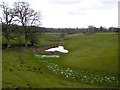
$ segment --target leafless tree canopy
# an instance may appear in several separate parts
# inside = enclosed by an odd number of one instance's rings
[[[12,24],[12,20],[13,20],[15,16],[15,12],[12,8],[8,7],[3,1],[3,5],[1,5],[1,6],[3,10],[3,17],[2,22],[8,25],[11,24]]]
[[[15,20],[19,22],[24,26],[36,25],[34,26],[39,25],[40,25],[40,13],[38,12],[34,12],[36,11],[31,8],[30,7],[29,3],[27,2],[15,2],[14,5],[15,9],[14,7],[14,11],[16,12],[16,17],[18,18]]]
[[[14,11],[16,12],[15,16],[18,18],[14,21],[17,21],[19,23],[20,22],[24,28],[23,28],[25,32],[25,44],[26,48],[28,45],[29,31],[30,33],[29,29],[26,28],[26,26],[32,26],[32,25],[36,26],[40,24],[40,20],[39,16],[40,18],[40,13],[39,12],[35,12],[32,8],[31,9],[29,3],[25,2],[15,2],[14,5]]]
[[[3,10],[3,20],[1,17],[2,24],[3,22],[6,26],[7,27],[3,30],[5,31],[4,33],[6,34],[7,44],[8,42],[8,47],[10,47],[10,33],[11,33],[9,29],[8,30],[9,25],[14,24],[22,25],[23,27],[23,29],[25,37],[25,45],[27,48],[28,44],[28,40],[30,31],[31,30],[26,27],[29,26],[39,26],[40,24],[40,12],[37,12],[31,8],[30,7],[29,3],[27,2],[15,2],[13,6],[13,8],[8,7],[4,2],[2,6],[1,4],[1,6]]]
[[[6,37],[7,41],[7,47],[10,47],[10,39],[12,38],[11,33],[11,29],[9,29],[10,26],[13,22],[13,20],[15,16],[15,12],[12,8],[8,7],[8,5],[3,2],[3,6],[2,4],[1,7],[3,11],[3,18],[1,18],[1,23],[4,24],[4,30],[3,28],[4,32],[4,36]]]

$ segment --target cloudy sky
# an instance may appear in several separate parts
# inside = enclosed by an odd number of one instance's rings
[[[108,28],[108,27],[112,26],[117,27],[118,25],[118,1],[120,0],[23,0],[22,1],[26,1],[30,3],[31,7],[37,11],[40,11],[41,13],[41,26],[46,27],[53,27],[58,28],[56,27],[65,28],[65,27],[68,28],[70,27],[73,28],[79,27],[77,28],[88,27],[90,25],[92,25],[98,27],[103,26]],[[3,1],[8,3],[9,4],[13,4],[13,2],[17,1],[21,1],[21,0],[0,0],[1,2]]]

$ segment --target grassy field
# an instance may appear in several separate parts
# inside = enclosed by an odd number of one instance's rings
[[[78,68],[85,69],[89,70],[88,69],[93,71],[93,70],[109,72],[118,72],[118,36],[115,34],[102,34],[99,33],[97,34],[85,36],[80,35],[77,37],[68,41],[65,41],[61,44],[66,47],[65,48],[69,50],[69,53],[65,55],[64,55],[60,58],[58,60],[61,65],[63,65]]]
[[[90,87],[98,87],[96,86],[91,86],[89,85],[76,82],[73,82],[62,79],[57,76],[56,76],[51,73],[44,67],[43,63],[40,63],[34,56],[32,52],[24,50],[14,49],[6,49],[8,50],[3,50],[3,78],[2,85],[3,83],[3,88],[13,88],[17,87],[24,88],[65,88],[69,87],[73,88]]]
[[[84,88],[105,87],[112,87],[111,83],[107,83],[104,87],[104,83],[99,85],[96,81],[92,84],[88,82],[74,79],[72,77],[68,78],[64,77],[64,74],[60,75],[60,70],[63,70],[63,72],[69,68],[75,73],[80,73],[84,75],[91,74],[92,72],[93,76],[89,79],[91,79],[96,75],[99,73],[104,73],[99,75],[103,76],[102,77],[111,75],[111,77],[115,77],[118,72],[118,35],[115,33],[98,33],[90,35],[86,35],[79,33],[81,34],[67,35],[66,34],[65,38],[70,38],[70,40],[64,40],[59,44],[64,46],[69,52],[68,54],[64,54],[58,53],[56,52],[51,54],[56,54],[60,55],[60,58],[52,58],[42,59],[34,56],[35,52],[33,52],[28,48],[17,48],[3,49],[3,53],[2,57],[3,59],[2,63],[3,71],[3,80],[2,85],[3,83],[3,88],[24,87],[29,88],[27,87],[38,88]],[[38,45],[55,44],[61,42],[59,41],[49,41],[52,39],[60,39],[60,38],[59,34],[55,33],[45,33],[41,35],[40,36],[40,44]],[[54,68],[55,69],[59,69],[59,70],[54,73],[50,68]],[[17,39],[12,41],[12,44],[16,43]],[[112,83],[116,88],[116,81]],[[3,37],[3,43],[5,43],[5,39]],[[55,68],[54,65],[59,65],[57,66],[59,67]],[[40,51],[35,53],[40,54]]]

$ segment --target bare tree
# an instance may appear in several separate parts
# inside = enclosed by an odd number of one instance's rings
[[[3,1],[3,5],[2,3],[1,7],[3,10],[3,18],[1,18],[2,26],[2,30],[3,28],[4,35],[7,40],[7,45],[8,49],[11,45],[10,46],[10,41],[13,37],[12,38],[11,32],[12,32],[10,28],[9,28],[12,23],[13,20],[15,16],[15,13],[13,9],[9,7],[8,8],[8,4],[7,6]]]
[[[20,22],[22,24],[25,36],[25,46],[28,47],[29,34],[30,30],[26,28],[28,27],[26,26],[35,25],[39,25],[40,21],[40,18],[38,17],[40,17],[38,12],[35,12],[32,8],[31,10],[30,6],[28,2],[15,2],[14,5],[15,9],[14,7],[14,11],[16,12],[17,19],[14,21]]]
[[[40,35],[41,32],[39,30],[39,35],[38,34],[38,27],[35,27],[40,25],[40,12],[35,12],[35,10],[33,14],[32,12],[32,16],[30,18],[28,23],[29,25],[28,29],[29,33],[29,41],[33,47],[35,45],[33,44],[38,44],[39,40],[39,37],[38,36]]]

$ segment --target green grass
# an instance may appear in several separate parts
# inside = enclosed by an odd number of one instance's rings
[[[118,35],[114,34],[104,34],[98,33],[98,34],[82,36],[77,37],[72,39],[68,41],[64,41],[62,44],[65,48],[69,50],[69,53],[63,55],[57,60],[59,64],[66,66],[74,67],[76,68],[85,69],[93,71],[98,71],[113,72],[118,72]]]
[[[59,41],[48,41],[51,39],[60,39],[60,36],[58,32],[58,34],[54,34],[53,32],[53,34],[49,33],[42,33],[40,36],[40,40],[39,38],[40,44],[38,45],[42,45],[51,44],[59,43]]]
[[[117,74],[102,72],[97,71],[95,72],[96,71],[91,71],[79,69],[71,68],[72,67],[61,66],[57,64],[55,64],[52,60],[52,58],[39,58],[39,61],[42,62],[44,63],[42,64],[44,64],[46,68],[50,70],[50,72],[52,72],[58,76],[67,80],[76,81],[92,85],[95,85],[107,87],[118,87],[118,85],[119,83]],[[38,55],[37,57],[39,57]]]
[[[44,67],[43,63],[41,63],[34,57],[33,53],[28,50],[26,52],[26,48],[25,50],[13,49],[5,49],[7,50],[3,50],[3,65],[2,63],[3,71],[3,78],[2,85],[3,83],[3,88],[15,88],[13,87],[27,88],[31,87],[32,88],[68,88],[66,87],[74,88],[89,87],[87,88],[94,87],[98,87],[96,86],[91,86],[89,85],[76,82],[73,82],[62,79],[57,76],[56,76],[51,73]]]
[[[81,34],[78,34],[66,35],[65,38],[73,38],[71,39],[62,41],[61,45],[63,45],[69,52],[68,54],[54,53],[52,54],[56,54],[60,55],[60,58],[54,58],[50,60],[48,59],[50,63],[53,63],[59,65],[61,69],[71,68],[72,69],[76,72],[85,71],[84,73],[95,73],[94,75],[98,74],[99,73],[104,73],[100,75],[109,75],[109,74],[113,75],[117,73],[118,73],[118,35],[114,33],[98,33],[90,35],[86,35],[79,33]],[[54,72],[45,66],[49,66],[39,61],[40,59],[36,57],[35,57],[33,52],[26,48],[22,48],[21,50],[17,48],[12,48],[10,49],[3,49],[3,88],[23,87],[50,88],[77,88],[91,88],[98,87],[100,86],[96,83],[90,84],[76,80],[67,79],[62,76],[59,74],[52,73]],[[60,39],[60,37],[59,33],[44,33],[38,37],[40,42],[38,46],[42,45],[59,43],[59,41],[48,41],[51,39]],[[16,40],[10,42],[13,44],[18,43],[16,37]],[[3,43],[5,43],[5,39],[3,36]],[[35,52],[39,54],[41,52]],[[102,87],[105,85],[101,85],[100,87]],[[21,41],[24,42],[24,41],[25,40]],[[109,85],[108,83],[107,86]]]
[[[0,89],[2,89],[2,50],[0,48]]]

